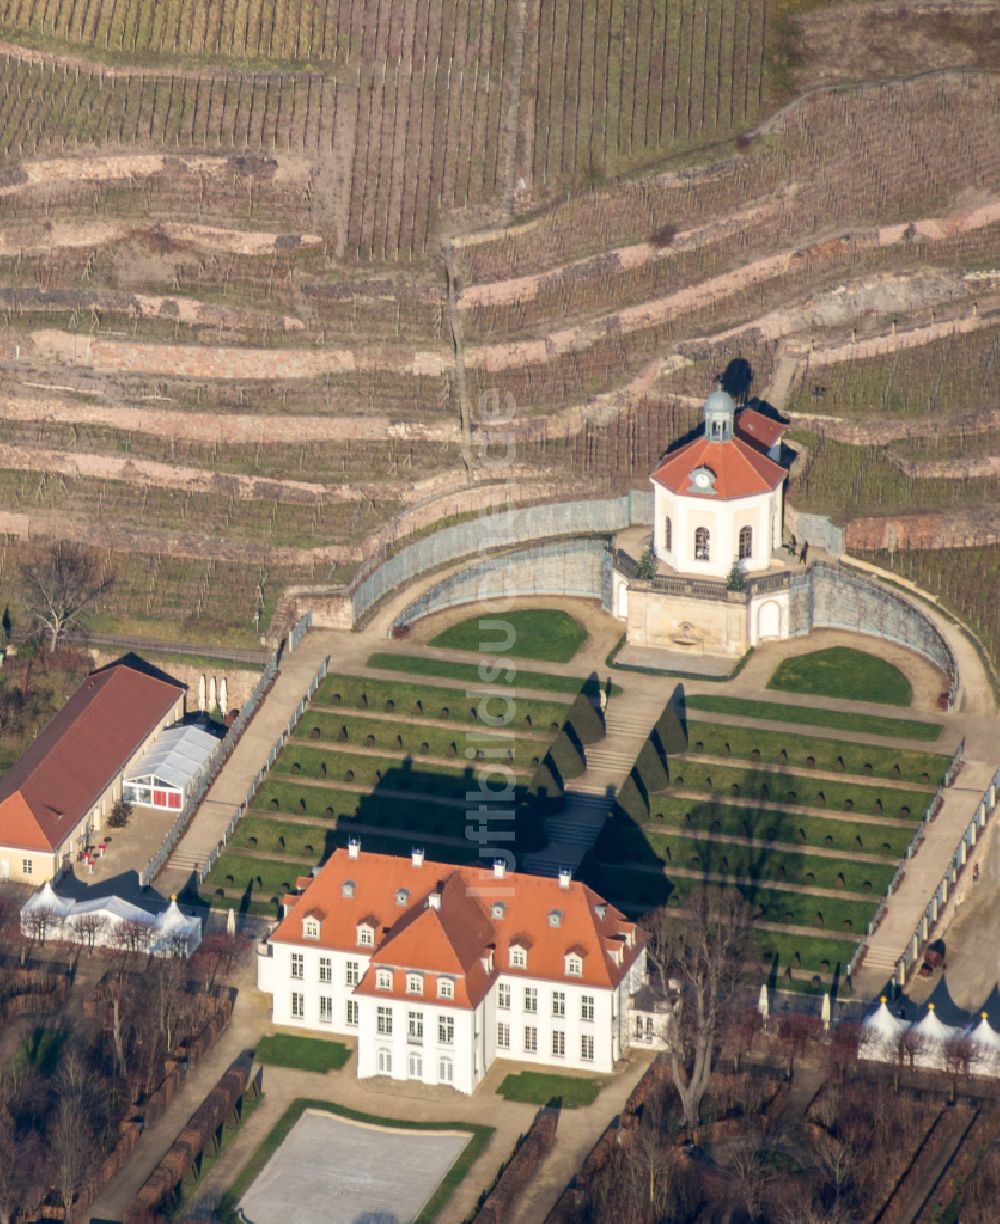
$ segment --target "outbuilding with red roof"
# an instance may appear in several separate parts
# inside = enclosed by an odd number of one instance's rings
[[[0,877],[39,884],[58,875],[98,830],[121,795],[124,775],[131,763],[144,753],[161,730],[184,715],[186,686],[123,660],[90,674],[0,782]]]

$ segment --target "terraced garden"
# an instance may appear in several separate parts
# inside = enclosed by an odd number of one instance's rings
[[[758,948],[767,970],[776,972],[786,988],[827,989],[843,972],[891,881],[951,760],[947,754],[862,743],[818,730],[827,711],[814,710],[816,733],[805,727],[811,711],[795,706],[800,722],[791,730],[766,730],[725,721],[752,706],[757,716],[781,723],[782,704],[707,696],[688,699],[692,715],[700,707],[716,714],[711,722],[692,717],[687,724],[687,750],[662,761],[647,742],[586,867],[593,886],[633,913],[663,904],[681,906],[690,888],[702,881],[738,887],[756,907]]]
[[[248,907],[252,912],[272,914],[283,895],[351,836],[359,836],[367,849],[406,855],[414,845],[423,846],[429,856],[451,862],[474,862],[480,857],[479,843],[467,834],[467,812],[484,798],[477,771],[497,766],[489,786],[494,794],[512,776],[518,800],[523,798],[571,708],[570,697],[549,700],[517,698],[516,717],[500,730],[486,722],[503,714],[504,698],[469,695],[465,690],[427,682],[329,674],[323,681],[219,860],[203,882],[202,897],[214,905]],[[516,823],[503,828],[497,805],[490,823],[491,845],[509,847]]]

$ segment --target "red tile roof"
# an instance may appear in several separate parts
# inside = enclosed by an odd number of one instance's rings
[[[652,480],[675,493],[720,500],[736,499],[772,491],[782,484],[787,474],[784,468],[738,437],[725,442],[713,441],[700,436],[666,457],[652,476]],[[714,490],[702,492],[691,487],[691,473],[703,466],[715,474]]]
[[[737,416],[735,422],[735,432],[752,443],[756,443],[765,449],[769,449],[779,441],[789,426],[751,408],[744,408]]]
[[[371,954],[371,966],[357,988],[359,993],[405,999],[407,970],[425,975],[425,997],[437,997],[437,976],[451,977],[455,985],[454,1006],[475,1007],[500,972],[611,988],[621,980],[641,948],[641,936],[634,924],[580,881],[563,888],[556,879],[511,872],[500,879],[479,867],[449,865],[426,860],[418,867],[408,858],[362,852],[352,859],[345,848],[336,851],[301,895],[284,899],[291,908],[270,938],[273,943],[311,946],[318,942],[302,937],[302,920],[319,908],[325,912],[318,943],[327,949]],[[376,927],[374,950],[357,944],[357,925],[370,914]],[[529,949],[526,969],[510,967],[509,947],[517,942]],[[564,958],[573,950],[583,957],[583,973],[567,978]],[[380,967],[393,970],[392,990],[375,987],[375,970]],[[609,953],[624,941],[626,954],[622,965],[616,964]],[[503,917],[492,918],[493,903],[503,903]],[[404,906],[397,903],[399,889],[409,890]],[[351,896],[345,894],[343,886],[349,880],[355,885]],[[439,894],[439,906],[427,904],[431,893]],[[550,914],[560,911],[559,925],[550,923]],[[492,971],[483,964],[493,952]]]
[[[50,852],[58,848],[183,694],[186,687],[178,682],[156,678],[126,663],[118,663],[89,675],[0,782],[0,845]]]

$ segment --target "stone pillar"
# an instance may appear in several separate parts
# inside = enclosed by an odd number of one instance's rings
[[[215,676],[214,675],[209,678],[208,707],[210,711],[215,709],[217,704],[217,689]]]
[[[973,821],[970,827],[969,833],[970,837],[970,846],[973,847],[977,844],[978,836],[978,822]]]
[[[227,679],[224,675],[219,682],[219,705],[224,715],[228,712],[228,683]]]
[[[967,861],[968,847],[966,840],[964,838],[960,847],[960,857],[961,865],[965,866]]]
[[[198,712],[205,711],[206,682],[205,677],[203,674],[198,677]]]
[[[921,938],[924,942],[928,939],[929,933],[929,921],[926,912],[921,921]],[[918,946],[918,941],[916,936],[914,936],[914,945]]]
[[[912,957],[915,962],[919,955],[920,943],[920,939],[915,932],[911,941],[911,947]],[[924,937],[926,940],[926,919],[925,921]]]

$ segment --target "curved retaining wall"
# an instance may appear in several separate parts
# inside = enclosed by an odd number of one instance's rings
[[[593,539],[569,539],[536,546],[485,558],[432,586],[403,610],[392,623],[394,628],[441,610],[475,602],[504,598],[534,596],[566,596],[598,599],[605,611],[612,611],[613,583],[613,564],[611,554],[604,541]]]
[[[345,593],[350,599],[351,624],[356,625],[383,598],[422,574],[466,557],[475,557],[507,547],[568,537],[591,535],[609,535],[637,523],[652,522],[652,493],[632,492],[619,498],[551,503],[496,513],[440,530],[402,549],[351,585]]]
[[[805,574],[791,574],[791,635],[805,635],[815,628],[830,628],[862,633],[890,640],[910,649],[926,658],[946,675],[953,695],[957,684],[957,664],[948,642],[929,618],[914,604],[876,581],[837,566],[820,561],[811,566]]]

